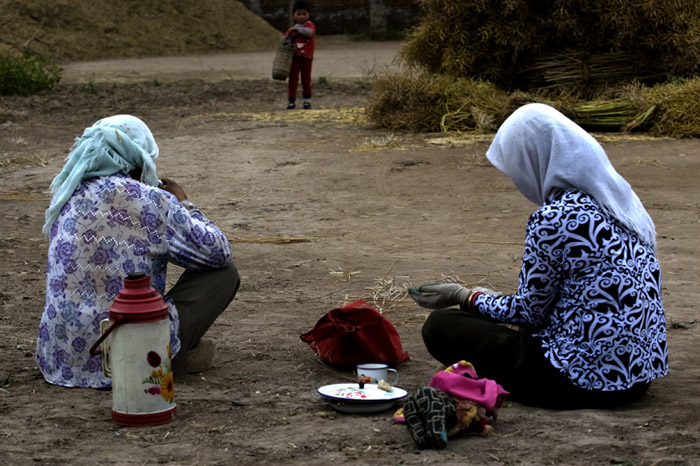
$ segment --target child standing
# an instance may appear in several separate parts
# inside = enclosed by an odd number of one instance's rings
[[[299,77],[301,73],[301,78],[304,102],[303,109],[311,109],[311,104],[310,100],[312,95],[311,84],[311,75],[312,63],[315,45],[315,25],[309,20],[310,14],[310,8],[307,2],[300,1],[294,3],[292,10],[293,14],[294,24],[282,37],[282,41],[292,41],[295,46],[295,50],[288,82],[288,110],[296,108],[296,96]]]

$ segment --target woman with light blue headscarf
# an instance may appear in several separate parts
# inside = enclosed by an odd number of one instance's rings
[[[159,181],[156,172],[155,160],[160,152],[149,128],[139,119],[130,115],[117,115],[97,121],[93,126],[86,129],[81,137],[77,139],[63,169],[54,179],[51,185],[52,201],[46,212],[43,232],[47,235],[63,207],[83,180],[120,173],[128,174],[134,171],[140,171],[140,181],[151,186],[158,186]]]
[[[108,309],[123,285],[126,275],[142,273],[150,276],[152,285],[164,298],[168,305],[171,333],[170,347],[176,373],[202,370],[210,366],[215,352],[213,342],[201,338],[235,296],[240,282],[227,239],[221,230],[188,200],[184,190],[175,181],[158,178],[155,163],[159,150],[151,131],[142,120],[130,115],[117,115],[97,121],[77,138],[64,167],[51,184],[52,200],[46,212],[43,231],[50,239],[47,266],[46,301],[40,324],[37,345],[37,362],[47,382],[63,386],[105,388],[112,385],[102,372],[101,355],[91,356],[88,349],[100,336],[99,322],[108,316]],[[170,262],[186,269],[176,284],[165,294],[166,266]]]

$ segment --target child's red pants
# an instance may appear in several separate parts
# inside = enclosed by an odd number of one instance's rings
[[[295,98],[298,84],[299,74],[301,74],[301,80],[302,84],[303,96],[306,99],[311,98],[312,94],[311,83],[311,72],[313,59],[299,56],[293,56],[292,66],[289,78],[288,89],[288,98]]]

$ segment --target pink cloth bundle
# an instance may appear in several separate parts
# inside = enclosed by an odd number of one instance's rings
[[[456,398],[471,400],[483,406],[488,412],[492,412],[500,408],[509,393],[500,386],[496,381],[489,379],[480,379],[477,374],[473,366],[469,363],[463,360],[450,366],[446,369],[435,374],[428,385]]]

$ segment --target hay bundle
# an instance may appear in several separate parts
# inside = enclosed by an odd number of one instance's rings
[[[700,100],[700,78],[676,80],[641,90],[645,100],[654,106],[655,113],[648,131],[653,135],[679,138],[686,137],[700,138],[700,108],[697,104]]]
[[[421,73],[407,71],[400,73],[386,72],[375,78],[366,111],[368,118],[377,125],[395,130],[422,131],[428,132],[454,130],[492,130],[498,123],[493,116],[503,107],[503,101],[507,99],[506,93],[492,84],[479,80],[455,79],[445,75]]]
[[[526,90],[542,86],[565,87],[569,90],[584,91],[593,84],[598,87],[639,79],[648,82],[666,81],[671,76],[692,76],[700,70],[700,2],[663,2],[656,0],[553,0],[535,2],[524,0],[489,1],[481,0],[418,0],[425,14],[424,20],[410,32],[402,57],[408,65],[434,73],[488,80],[505,89]]]
[[[567,98],[560,95],[553,96],[547,103],[557,108],[570,118],[588,130],[607,131],[646,131],[653,136],[679,138],[693,138],[700,137],[700,107],[696,104],[700,99],[700,77],[686,79],[678,79],[650,86],[634,83],[607,90],[596,99],[587,100]]]
[[[650,58],[644,58],[629,52],[618,52],[591,54],[587,52],[573,51],[562,51],[561,53],[545,56],[536,60],[532,68],[523,72],[522,76],[527,76],[531,87],[556,91],[574,92],[580,95],[590,97],[609,86],[618,83],[624,83],[633,80],[641,82],[663,82],[667,77],[666,71],[661,67],[660,62]]]
[[[556,99],[550,104],[558,109],[582,127],[590,131],[616,131],[646,128],[650,117],[655,108],[642,101],[636,102],[620,97],[610,99],[599,99],[588,101],[577,100],[572,102],[561,99]]]
[[[508,93],[487,82],[465,79],[453,79],[443,75],[404,72],[402,73],[386,73],[375,79],[374,89],[367,107],[367,115],[372,123],[394,130],[419,131],[493,131],[519,106],[532,102],[540,102],[553,106],[586,129],[593,131],[647,131],[655,136],[682,137],[700,137],[700,108],[697,104],[700,99],[700,78],[675,80],[671,82],[649,86],[637,83],[609,89],[589,101],[570,94],[536,92],[532,93],[518,92]]]

